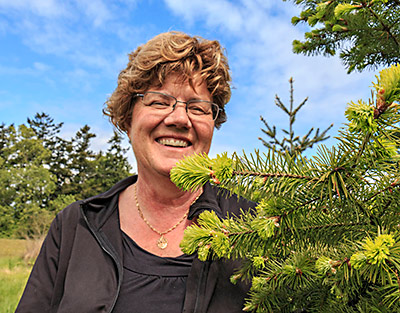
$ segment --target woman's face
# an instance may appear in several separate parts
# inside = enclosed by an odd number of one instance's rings
[[[208,153],[211,145],[214,127],[214,122],[212,119],[194,120],[190,119],[186,112],[185,105],[179,102],[173,112],[156,111],[152,108],[143,104],[139,97],[133,109],[131,126],[128,131],[128,135],[131,141],[137,162],[138,175],[158,175],[169,176],[170,170],[176,163],[184,157],[197,153]],[[164,93],[172,96],[181,101],[187,101],[195,99],[213,101],[207,87],[206,83],[199,80],[194,79],[194,89],[190,86],[188,81],[183,81],[173,74],[168,76],[161,88],[154,88],[150,87],[147,91],[155,91]]]

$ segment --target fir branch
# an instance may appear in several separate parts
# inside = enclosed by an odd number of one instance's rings
[[[371,200],[380,194],[385,193],[387,191],[389,191],[394,188],[399,187],[400,187],[400,182],[396,179],[395,181],[388,186],[383,189],[380,190],[376,192],[366,200],[367,202]]]
[[[369,6],[368,4],[368,9],[371,13],[382,26],[384,31],[388,32],[387,33],[392,39],[395,42],[396,46],[400,48],[400,44],[395,35],[391,32],[391,28],[388,26],[386,24],[381,18],[371,7],[372,3]],[[364,2],[363,5],[365,4]]]

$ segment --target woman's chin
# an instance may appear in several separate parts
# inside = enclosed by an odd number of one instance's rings
[[[175,166],[178,161],[179,163],[179,159],[175,159],[177,160],[169,160],[167,161],[163,164],[159,164],[159,166],[155,167],[154,168],[159,175],[161,176],[168,177],[169,179],[171,169]]]

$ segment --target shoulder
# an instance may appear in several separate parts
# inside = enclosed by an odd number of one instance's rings
[[[204,190],[203,194],[199,199],[197,207],[201,209],[212,209],[221,217],[225,217],[229,215],[240,215],[244,212],[254,209],[257,204],[254,202],[246,199],[218,186],[213,186],[208,183],[203,186]]]
[[[232,193],[224,188],[213,187],[217,189],[217,196],[218,202],[224,216],[228,215],[226,214],[232,215],[232,214],[237,216],[242,214],[242,212],[246,212],[255,208],[257,204],[254,202]]]
[[[115,184],[112,188],[104,192],[86,199],[79,200],[70,204],[58,213],[55,219],[55,223],[66,222],[76,222],[82,217],[82,213],[86,208],[90,208],[91,211],[99,211],[103,208],[123,190],[136,181],[137,176],[131,176],[124,179]]]

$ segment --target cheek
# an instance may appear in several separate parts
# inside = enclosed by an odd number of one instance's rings
[[[197,131],[198,135],[198,139],[201,143],[204,147],[205,146],[209,147],[211,143],[213,135],[214,128],[214,124],[210,125],[204,125],[201,127],[199,127]]]

